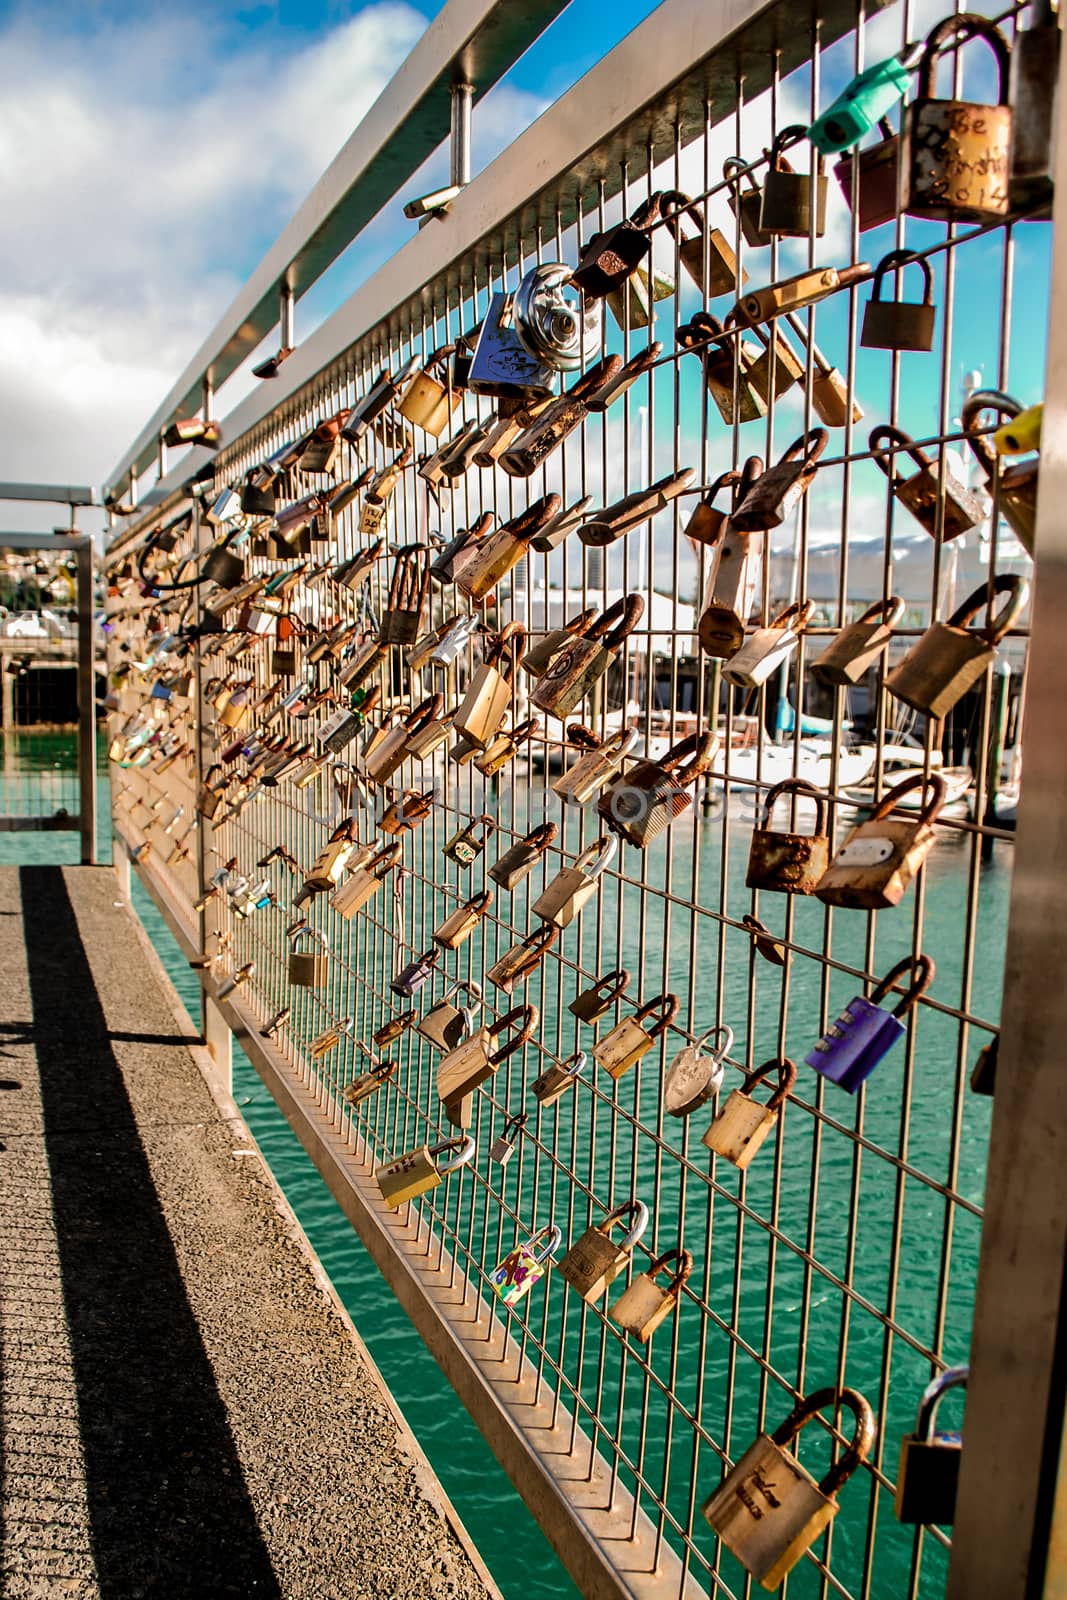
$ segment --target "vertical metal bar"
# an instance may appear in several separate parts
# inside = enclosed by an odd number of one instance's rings
[[[76,554],[76,594],[78,645],[78,751],[81,864],[96,864],[97,789],[96,784],[96,713],[94,639],[94,557],[91,537],[86,535],[81,538]]]
[[[291,350],[295,348],[295,292],[287,281],[281,284],[279,292],[279,345],[282,350]]]
[[[466,82],[452,84],[451,92],[450,181],[452,185],[468,185],[471,177],[471,149],[472,111],[474,86]]]

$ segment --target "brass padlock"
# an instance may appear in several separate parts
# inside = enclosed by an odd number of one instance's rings
[[[473,933],[493,901],[493,889],[487,889],[472,897],[447,916],[432,933],[434,943],[447,950],[457,950]]]
[[[610,835],[601,835],[581,852],[571,867],[564,867],[546,886],[531,908],[531,914],[562,930],[571,924],[596,894],[600,886],[600,877],[617,852],[617,839]]]
[[[1016,27],[1012,38],[1009,95],[1013,119],[1009,196],[1012,210],[1030,209],[1053,198],[1054,111],[1061,50],[1060,20],[1050,0],[1035,0],[1030,9],[1030,27],[1024,31]],[[1050,214],[1046,204],[1039,212],[1021,220],[1046,220]]]
[[[496,961],[491,965],[486,974],[488,980],[508,994],[513,993],[516,987],[525,984],[544,958],[548,949],[558,936],[559,928],[546,922],[512,946]]]
[[[656,318],[655,306],[658,300],[669,300],[674,291],[674,280],[656,267],[639,266],[634,268],[624,284],[604,297],[604,303],[623,332],[651,327]]]
[[[478,542],[475,555],[457,576],[457,586],[474,601],[483,601],[523,557],[534,535],[563,503],[557,494],[549,494],[536,501],[494,532]]]
[[[772,1435],[761,1433],[702,1507],[703,1515],[723,1542],[765,1590],[775,1590],[838,1513],[837,1492],[868,1456],[877,1437],[873,1411],[863,1396],[848,1388],[825,1388],[803,1400]],[[850,1445],[818,1483],[786,1448],[817,1412],[830,1407],[844,1406],[852,1411],[857,1425]]]
[[[978,432],[983,411],[992,411],[998,416],[1012,418],[1022,414],[1023,406],[1009,395],[997,390],[975,390],[965,401],[962,412],[962,422],[972,452],[984,470],[990,495],[996,490],[997,508],[1030,556],[1034,556],[1039,465],[1038,456],[1008,466],[1002,465],[1000,455],[984,434]]]
[[[220,982],[216,990],[216,999],[224,999],[234,992],[238,987],[247,982],[255,975],[256,968],[254,962],[248,962],[239,967],[236,971]],[[142,845],[139,849],[143,852],[151,849],[151,845]]]
[[[442,1102],[454,1102],[471,1093],[495,1074],[505,1060],[530,1040],[539,1022],[539,1012],[535,1006],[529,1004],[514,1008],[491,1024],[484,1025],[471,1037],[447,1053],[438,1065],[437,1089]],[[494,1051],[491,1045],[512,1027],[518,1027],[513,1036]]]
[[[357,647],[341,668],[336,677],[336,686],[351,689],[361,687],[384,662],[388,655],[388,646],[381,643],[375,636]]]
[[[316,893],[330,891],[339,883],[357,848],[355,824],[349,819],[336,828],[304,879],[305,885]]]
[[[663,1105],[668,1114],[685,1118],[713,1097],[721,1087],[725,1071],[725,1061],[734,1044],[734,1033],[726,1024],[708,1030],[676,1055],[668,1067],[664,1078]],[[709,1039],[715,1040],[711,1051],[703,1048]]]
[[[328,946],[326,938],[320,931],[309,928],[305,925],[294,928],[289,941],[288,975],[291,985],[305,987],[320,987],[325,983],[328,971]],[[320,948],[303,951],[296,947],[301,940],[316,941]]]
[[[647,1228],[649,1217],[648,1207],[640,1200],[632,1199],[611,1209],[599,1223],[593,1225],[570,1246],[558,1264],[559,1273],[579,1294],[584,1302],[591,1304],[600,1298],[610,1284],[626,1270],[632,1258],[632,1253]],[[618,1242],[611,1237],[613,1227],[627,1224],[627,1231]]]
[[[592,1057],[617,1081],[649,1052],[677,1015],[679,1008],[677,995],[666,993],[638,1007],[633,1016],[622,1020],[593,1046]],[[655,1016],[653,1026],[647,1029],[642,1026],[642,1021]]]
[[[868,443],[875,460],[889,479],[894,497],[906,507],[931,537],[938,538],[938,515],[941,511],[941,540],[947,541],[964,533],[984,520],[986,508],[981,497],[963,485],[945,465],[943,473],[943,488],[940,481],[938,463],[927,456],[909,435],[895,425],[883,424],[872,430]],[[897,475],[891,452],[881,447],[884,441],[911,457],[920,470],[907,479]]]
[[[818,462],[830,437],[825,427],[812,430],[796,439],[776,464],[766,469],[750,488],[732,518],[733,528],[740,533],[764,532],[782,525],[806,493],[816,473]]]
[[[886,677],[886,686],[893,695],[916,710],[934,718],[943,718],[967,691],[977,683],[996,659],[996,648],[1028,601],[1030,588],[1021,577],[1001,574],[969,596],[946,622],[934,622]],[[981,629],[968,626],[989,604],[992,594],[1007,597],[998,614]]]
[[[725,235],[717,228],[707,229],[699,206],[687,195],[679,191],[669,191],[662,195],[660,205],[662,221],[676,242],[679,261],[702,294],[705,287],[705,258],[707,263],[706,298],[714,298],[727,293],[735,293],[747,281],[748,275],[739,265],[735,251]],[[694,230],[688,238],[682,235],[682,216],[687,218]]]
[[[626,773],[620,774],[605,787],[598,801],[598,814],[612,831],[637,848],[645,849],[679,817],[693,808],[692,788],[710,766],[718,749],[718,736],[710,730],[701,735],[691,735],[676,744],[659,761],[643,759]]]
[[[933,273],[929,261],[906,249],[891,251],[877,264],[872,281],[872,295],[865,308],[860,341],[863,347],[928,352],[933,346],[936,311],[933,301]],[[882,289],[885,276],[891,270],[900,270],[913,262],[918,266],[923,276],[923,301],[882,300]]]
[[[499,466],[512,477],[530,477],[583,421],[597,398],[620,378],[624,370],[622,356],[614,355],[604,357],[580,376],[570,388],[541,410],[533,422],[499,457]],[[530,539],[544,531],[544,526],[557,516],[561,507],[557,503],[530,534]]]
[[[732,513],[732,507],[740,502],[736,491],[741,479],[741,470],[734,468],[720,475],[704,493],[691,514],[683,530],[686,537],[695,545],[700,544],[713,548],[720,539]],[[731,511],[724,511],[716,507],[714,503],[719,494],[727,487],[733,489]],[[761,461],[759,471],[763,471]]]
[[[736,686],[750,689],[759,687],[790,658],[796,648],[799,636],[813,613],[815,603],[809,600],[803,604],[795,601],[778,614],[768,626],[757,627],[746,639],[743,645],[723,666],[722,673],[725,681]]]
[[[453,390],[448,380],[450,359],[456,347],[450,343],[432,354],[422,369],[414,375],[397,404],[397,411],[408,420],[436,438],[444,431],[462,397],[460,393]],[[434,376],[435,371],[445,374],[445,382]]]
[[[446,1140],[411,1151],[376,1169],[375,1178],[387,1206],[395,1210],[406,1202],[432,1190],[441,1184],[445,1175],[457,1170],[472,1159],[476,1146],[474,1138],[469,1135]],[[446,1161],[437,1160],[448,1152],[453,1152]]]
[[[385,552],[385,540],[381,538],[375,540],[362,551],[342,562],[332,572],[333,580],[343,587],[356,591],[363,585],[375,565]]]
[[[360,1074],[342,1089],[341,1097],[348,1106],[353,1108],[372,1096],[396,1073],[396,1063],[391,1061],[383,1061],[377,1063],[367,1071]]]
[[[935,841],[934,822],[945,800],[945,783],[939,775],[916,773],[888,791],[867,817],[850,830],[814,893],[826,904],[868,910],[889,908],[899,903]],[[930,794],[921,811],[894,820],[891,815],[901,795],[915,790]]]
[[[855,424],[864,418],[864,409],[850,392],[846,379],[827,359],[806,332],[800,320],[788,312],[785,319],[807,348],[812,364],[811,391],[812,407],[819,420],[828,428],[845,427],[850,417]]]
[[[537,644],[529,644],[519,663],[522,668],[533,676],[538,677],[547,669],[556,654],[574,638],[584,635],[599,615],[596,607],[589,607],[568,622],[543,634]]]
[[[687,489],[695,474],[693,469],[687,468],[669,474],[649,487],[633,492],[614,504],[594,511],[583,522],[579,530],[579,538],[587,547],[600,548],[616,543],[618,539],[649,521]]]
[[[661,195],[656,193],[640,204],[631,217],[609,229],[598,232],[582,247],[578,264],[572,275],[572,282],[590,299],[602,298],[624,285],[630,276],[651,253],[650,229],[659,221]]]
[[[389,983],[391,992],[404,998],[411,998],[429,981],[442,954],[441,948],[435,946],[425,951],[413,961],[405,965]]]
[[[985,222],[1007,215],[1010,209],[1009,186],[1013,116],[1008,101],[1009,50],[1004,36],[990,19],[971,13],[960,13],[946,18],[929,33],[918,68],[918,94],[904,112],[902,139],[901,209],[908,215],[949,222]],[[999,79],[999,104],[993,105],[934,98],[936,65],[941,52],[951,45],[961,46],[969,38],[982,38],[993,52]]]
[[[210,766],[205,774],[197,795],[196,811],[207,820],[212,820],[218,813],[222,805],[226,790],[233,781],[233,775],[222,776],[222,767],[217,763]]]
[[[471,765],[485,777],[494,777],[515,757],[521,744],[532,739],[541,730],[542,724],[538,718],[527,718],[510,729],[498,731],[482,752],[474,757]]]
[[[747,888],[793,894],[810,895],[814,892],[829,863],[829,838],[826,830],[827,796],[805,779],[781,780],[768,791],[751,838],[746,878]],[[812,834],[776,831],[770,825],[775,803],[784,795],[809,797],[815,804],[815,826]]]
[[[341,437],[351,443],[358,443],[365,432],[395,399],[410,377],[418,368],[418,358],[413,358],[394,376],[388,368],[381,371],[365,395],[348,411],[341,429]]]
[[[760,290],[750,292],[738,301],[735,311],[741,325],[755,326],[770,319],[805,308],[867,277],[871,270],[870,263],[862,262],[841,268],[826,266],[808,269]]]
[[[824,171],[823,157],[818,154],[816,178],[794,172],[785,157],[785,151],[806,140],[807,128],[800,125],[792,125],[778,132],[771,146],[770,165],[764,180],[759,225],[761,233],[779,237],[821,237],[824,233],[828,181]]]
[[[921,1397],[915,1433],[904,1436],[901,1443],[894,1508],[897,1518],[901,1523],[946,1526],[953,1526],[962,1451],[962,1439],[959,1432],[935,1432],[936,1412],[947,1390],[968,1385],[969,1367],[963,1366],[945,1370],[932,1380]]]
[[[635,728],[622,729],[602,741],[589,729],[577,724],[571,724],[566,731],[566,742],[569,747],[578,749],[582,753],[552,784],[552,791],[567,804],[580,806],[592,799],[619,770],[624,759],[637,741],[639,731]]]
[[[727,198],[731,210],[739,222],[743,238],[750,247],[757,248],[770,246],[773,236],[761,229],[762,192],[756,183],[751,166],[736,156],[726,160],[723,165],[723,178],[730,186]],[[744,187],[745,179],[748,187]]]
[[[432,811],[435,791],[431,788],[423,791],[404,789],[384,806],[377,818],[377,825],[381,831],[395,836],[407,832],[412,832],[423,824]]]
[[[455,583],[478,554],[482,544],[491,531],[495,518],[495,512],[485,511],[468,527],[460,530],[435,557],[430,568],[431,579],[438,583]]]
[[[769,405],[771,398],[780,399],[804,375],[805,363],[775,322],[769,334],[761,325],[752,324],[751,331],[763,346],[762,352],[751,368],[749,381],[762,400]],[[732,313],[724,325],[730,328]]]
[[[576,1087],[578,1077],[583,1071],[588,1062],[588,1057],[585,1051],[576,1051],[563,1062],[553,1062],[540,1074],[531,1087],[535,1098],[542,1105],[549,1106],[558,1102],[567,1092]]]
[[[510,1115],[506,1118],[501,1132],[493,1142],[490,1148],[490,1159],[498,1163],[502,1167],[508,1164],[515,1152],[517,1142],[529,1119],[529,1113],[524,1111]]]
[[[462,867],[469,867],[482,852],[488,839],[496,829],[496,822],[486,814],[482,814],[458,830],[442,848],[442,854]]]
[[[645,1272],[636,1275],[622,1295],[609,1309],[609,1317],[641,1344],[647,1343],[657,1329],[677,1307],[682,1290],[693,1269],[693,1257],[687,1249],[671,1249],[656,1258]],[[668,1282],[663,1286],[656,1281],[659,1275],[673,1267],[673,1272]]]
[[[330,902],[334,910],[344,919],[350,918],[367,903],[379,890],[386,875],[400,860],[401,846],[396,844],[383,847],[357,868],[345,883],[334,890]]]
[[[413,1010],[409,1010],[389,1018],[373,1032],[372,1037],[373,1043],[380,1047],[384,1047],[402,1037],[416,1020],[417,1013]]]
[[[631,593],[616,600],[583,635],[573,639],[556,654],[531,695],[531,703],[561,719],[569,716],[613,663],[643,614],[645,602],[642,593]]]
[[[549,554],[562,545],[570,534],[577,529],[592,502],[592,495],[585,495],[568,507],[562,507],[546,519],[530,541],[530,549],[538,553]],[[653,346],[657,351],[660,346]]]
[[[743,1087],[732,1091],[702,1138],[702,1143],[717,1155],[721,1155],[742,1171],[747,1168],[771,1131],[778,1123],[780,1110],[796,1081],[797,1071],[795,1064],[787,1057],[767,1061],[747,1075]],[[778,1083],[766,1106],[752,1098],[752,1090],[773,1073],[777,1073]]]
[[[451,984],[443,995],[417,1023],[416,1033],[440,1050],[451,1050],[473,1035],[483,1002],[482,990],[478,984],[470,981],[458,981]],[[468,998],[465,1005],[454,1005],[455,998],[462,993]]]
[[[863,232],[893,220],[897,212],[899,138],[886,117],[882,117],[877,124],[881,137],[875,144],[843,156],[834,166],[834,173],[846,201],[858,219],[859,231]],[[853,170],[857,173],[858,190],[857,201],[853,206]]]
[[[494,636],[483,652],[483,661],[471,678],[462,702],[453,715],[453,728],[471,744],[483,750],[498,731],[510,704],[514,685],[516,662],[523,649],[525,629],[521,622],[513,620]]]
[[[536,827],[506,850],[488,870],[487,875],[504,890],[510,892],[526,878],[557,836],[559,826],[554,822],[549,822]]]
[[[379,639],[382,644],[409,646],[415,643],[421,631],[429,582],[429,551],[427,546],[419,544],[407,544],[398,549],[386,607],[381,620]]]
[[[676,330],[676,345],[679,350],[696,354],[701,360],[706,387],[722,419],[731,425],[759,419],[766,415],[766,402],[750,379],[751,372],[760,355],[759,350],[743,338],[739,327],[728,335],[722,323],[705,312],[701,312]]]
[[[443,696],[433,697],[434,709],[430,710],[430,699],[424,700],[405,722],[415,722],[407,731],[404,757],[404,761],[411,760],[422,762],[450,738],[453,731],[452,716],[441,716],[443,708]],[[438,697],[442,703],[436,706]]]
[[[893,636],[892,630],[904,615],[906,603],[902,597],[890,596],[888,600],[876,602],[865,610],[855,621],[847,625],[831,639],[811,665],[812,676],[819,682],[829,687],[851,687],[861,682],[884,654]]]
[[[568,1010],[582,1021],[592,1025],[606,1014],[621,998],[630,984],[631,974],[627,969],[619,968],[607,973],[578,994],[569,1004]]]

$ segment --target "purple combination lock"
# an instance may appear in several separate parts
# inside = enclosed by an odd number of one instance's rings
[[[429,980],[442,953],[440,949],[435,947],[425,952],[416,960],[408,964],[390,983],[390,988],[393,993],[409,999]]]
[[[854,997],[805,1058],[805,1063],[850,1093],[855,1093],[906,1030],[902,1019],[930,985],[935,973],[934,961],[921,954],[898,962],[877,986],[869,999],[861,996]],[[909,972],[913,974],[911,983],[897,1007],[891,1012],[881,1009],[880,1005],[900,977]]]

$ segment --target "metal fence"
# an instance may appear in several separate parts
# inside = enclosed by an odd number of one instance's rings
[[[192,951],[205,951],[205,980],[332,1182],[429,1342],[586,1593],[748,1593],[745,1570],[701,1518],[701,1505],[752,1441],[816,1389],[847,1385],[867,1396],[879,1420],[878,1444],[841,1496],[840,1516],[787,1581],[792,1595],[939,1595],[947,1582],[950,1531],[893,1517],[898,1449],[930,1377],[969,1360],[992,1100],[969,1086],[979,1051],[997,1037],[1007,931],[1029,612],[1019,614],[999,658],[943,720],[903,716],[884,679],[926,627],[998,577],[1030,574],[1030,560],[995,507],[961,539],[931,538],[890,487],[868,439],[875,425],[900,426],[934,459],[940,535],[947,497],[984,485],[958,418],[970,389],[1021,386],[1036,399],[1044,375],[1018,324],[1045,327],[1048,229],[1004,223],[949,227],[899,215],[860,233],[856,166],[831,183],[826,237],[749,245],[721,169],[736,154],[763,184],[775,133],[812,120],[849,76],[927,31],[938,15],[908,4],[863,18],[765,8],[731,34],[671,1],[543,120],[541,143],[556,158],[581,107],[596,127],[611,117],[603,86],[643,52],[659,93],[535,194],[499,189],[507,157],[471,185],[472,227],[494,207],[502,220],[461,255],[443,228],[434,273],[325,361],[317,377],[218,452],[212,495],[368,392],[379,374],[455,342],[536,262],[577,263],[583,244],[661,190],[684,190],[760,288],[816,263],[842,268],[906,245],[930,265],[937,315],[932,351],[904,355],[860,347],[867,277],[789,320],[800,369],[753,421],[726,424],[678,330],[707,304],[720,317],[733,301],[710,294],[714,247],[684,251],[685,230],[656,229],[653,267],[675,286],[649,327],[606,313],[597,358],[655,350],[633,387],[605,413],[591,414],[532,477],[475,467],[432,486],[417,464],[436,444],[417,428],[383,527],[391,548],[451,537],[489,511],[503,524],[546,493],[601,507],[690,467],[688,488],[602,553],[570,537],[555,552],[522,559],[478,609],[493,630],[517,619],[533,643],[580,611],[640,592],[646,609],[579,719],[605,738],[628,724],[655,756],[695,729],[717,729],[720,749],[690,808],[645,851],[622,844],[581,916],[558,936],[511,999],[485,973],[540,921],[531,910],[547,883],[602,832],[594,805],[563,806],[551,783],[572,758],[562,722],[528,704],[533,679],[514,674],[511,725],[539,715],[541,727],[494,779],[438,754],[396,781],[434,794],[427,820],[403,836],[402,863],[354,920],[341,919],[325,894],[293,907],[303,879],[334,828],[353,815],[361,842],[371,841],[393,789],[369,783],[354,744],[304,786],[256,784],[257,746],[219,726],[214,703],[226,674],[253,681],[251,727],[314,746],[315,691],[337,686],[337,661],[306,665],[307,641],[344,622],[351,651],[373,637],[388,608],[392,560],[380,560],[355,594],[330,574],[366,546],[359,499],[334,517],[292,602],[308,631],[296,676],[274,680],[271,637],[237,628],[233,610],[182,667],[156,649],[161,632],[204,618],[217,589],[144,602],[130,564],[145,534],[175,518],[186,549],[206,550],[214,537],[200,503],[178,499],[116,542],[111,568],[115,825]],[[796,774],[825,790],[832,842],[909,764],[925,776],[940,768],[952,788],[923,875],[898,907],[868,913],[745,886],[752,830],[771,785]],[[809,493],[771,535],[753,583],[750,634],[796,600],[816,603],[789,662],[756,690],[732,689],[696,638],[713,557],[686,534],[695,505],[721,475],[756,454],[770,463],[820,419],[826,363],[840,373],[845,425],[832,431]],[[909,957],[935,961],[935,980],[906,1015],[904,1042],[852,1099],[803,1063],[776,1126],[746,1172],[702,1144],[717,1103],[679,1119],[664,1107],[664,1069],[713,1028],[733,1030],[718,1107],[761,1062],[805,1058],[844,1005]],[[395,1156],[455,1135],[435,1087],[440,1056],[412,1026],[379,1050],[371,1036],[402,1011],[425,1013],[460,979],[483,986],[486,1019],[529,1001],[540,1015],[533,1037],[476,1090],[469,1119],[477,1156],[397,1220],[384,1216],[370,1174]],[[695,1260],[677,1309],[647,1345],[627,1338],[608,1313],[627,1279],[588,1305],[551,1270],[513,1310],[492,1302],[488,1275],[516,1244],[555,1224],[566,1247],[610,1210],[635,1199],[650,1209],[632,1271],[680,1248]],[[592,1060],[553,1106],[532,1093],[544,1070],[592,1047],[621,1015],[668,993],[679,1009],[636,1067],[616,1081]],[[888,653],[850,689],[819,687],[809,667],[845,623],[892,594],[906,601]],[[440,688],[453,708],[482,658],[477,640],[450,669],[409,675],[395,649],[377,670],[381,719]],[[389,982],[428,949],[443,918],[484,887],[495,894],[474,932],[409,1002]],[[391,413],[337,461],[337,482],[388,466],[408,436]],[[329,973],[316,989],[290,984],[288,930],[301,915],[327,940]],[[548,820],[558,831],[532,873],[508,894],[486,872],[505,851]],[[620,966],[630,985],[596,1030],[572,1014],[574,997]],[[801,1437],[800,1458],[817,1479],[850,1430],[831,1410]],[[196,791],[228,742],[226,770],[237,775],[214,819],[196,821]],[[397,1063],[381,1090],[350,1108],[342,1092],[379,1055]],[[493,832],[467,867],[443,854],[456,832],[486,816]],[[468,608],[457,589],[431,588],[424,628]],[[493,407],[469,393],[458,396],[451,431]],[[506,1165],[490,1156],[509,1119],[526,1113]],[[699,36],[701,59],[677,82],[670,65]],[[542,1402],[532,1415],[509,1406],[508,1382]],[[991,98],[988,77],[969,78],[968,98]],[[478,1368],[470,1330],[500,1366]],[[248,571],[277,572],[277,563],[251,554]],[[236,991],[224,980],[255,964]]]

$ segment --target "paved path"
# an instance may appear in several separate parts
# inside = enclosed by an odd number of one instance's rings
[[[380,1380],[317,1280],[258,1157],[234,1155],[249,1144],[239,1123],[222,1117],[176,1024],[173,997],[146,956],[108,868],[0,868],[0,1594],[7,1599],[253,1596],[281,1600],[464,1600],[493,1593],[455,1528],[439,1486],[394,1415]]]

